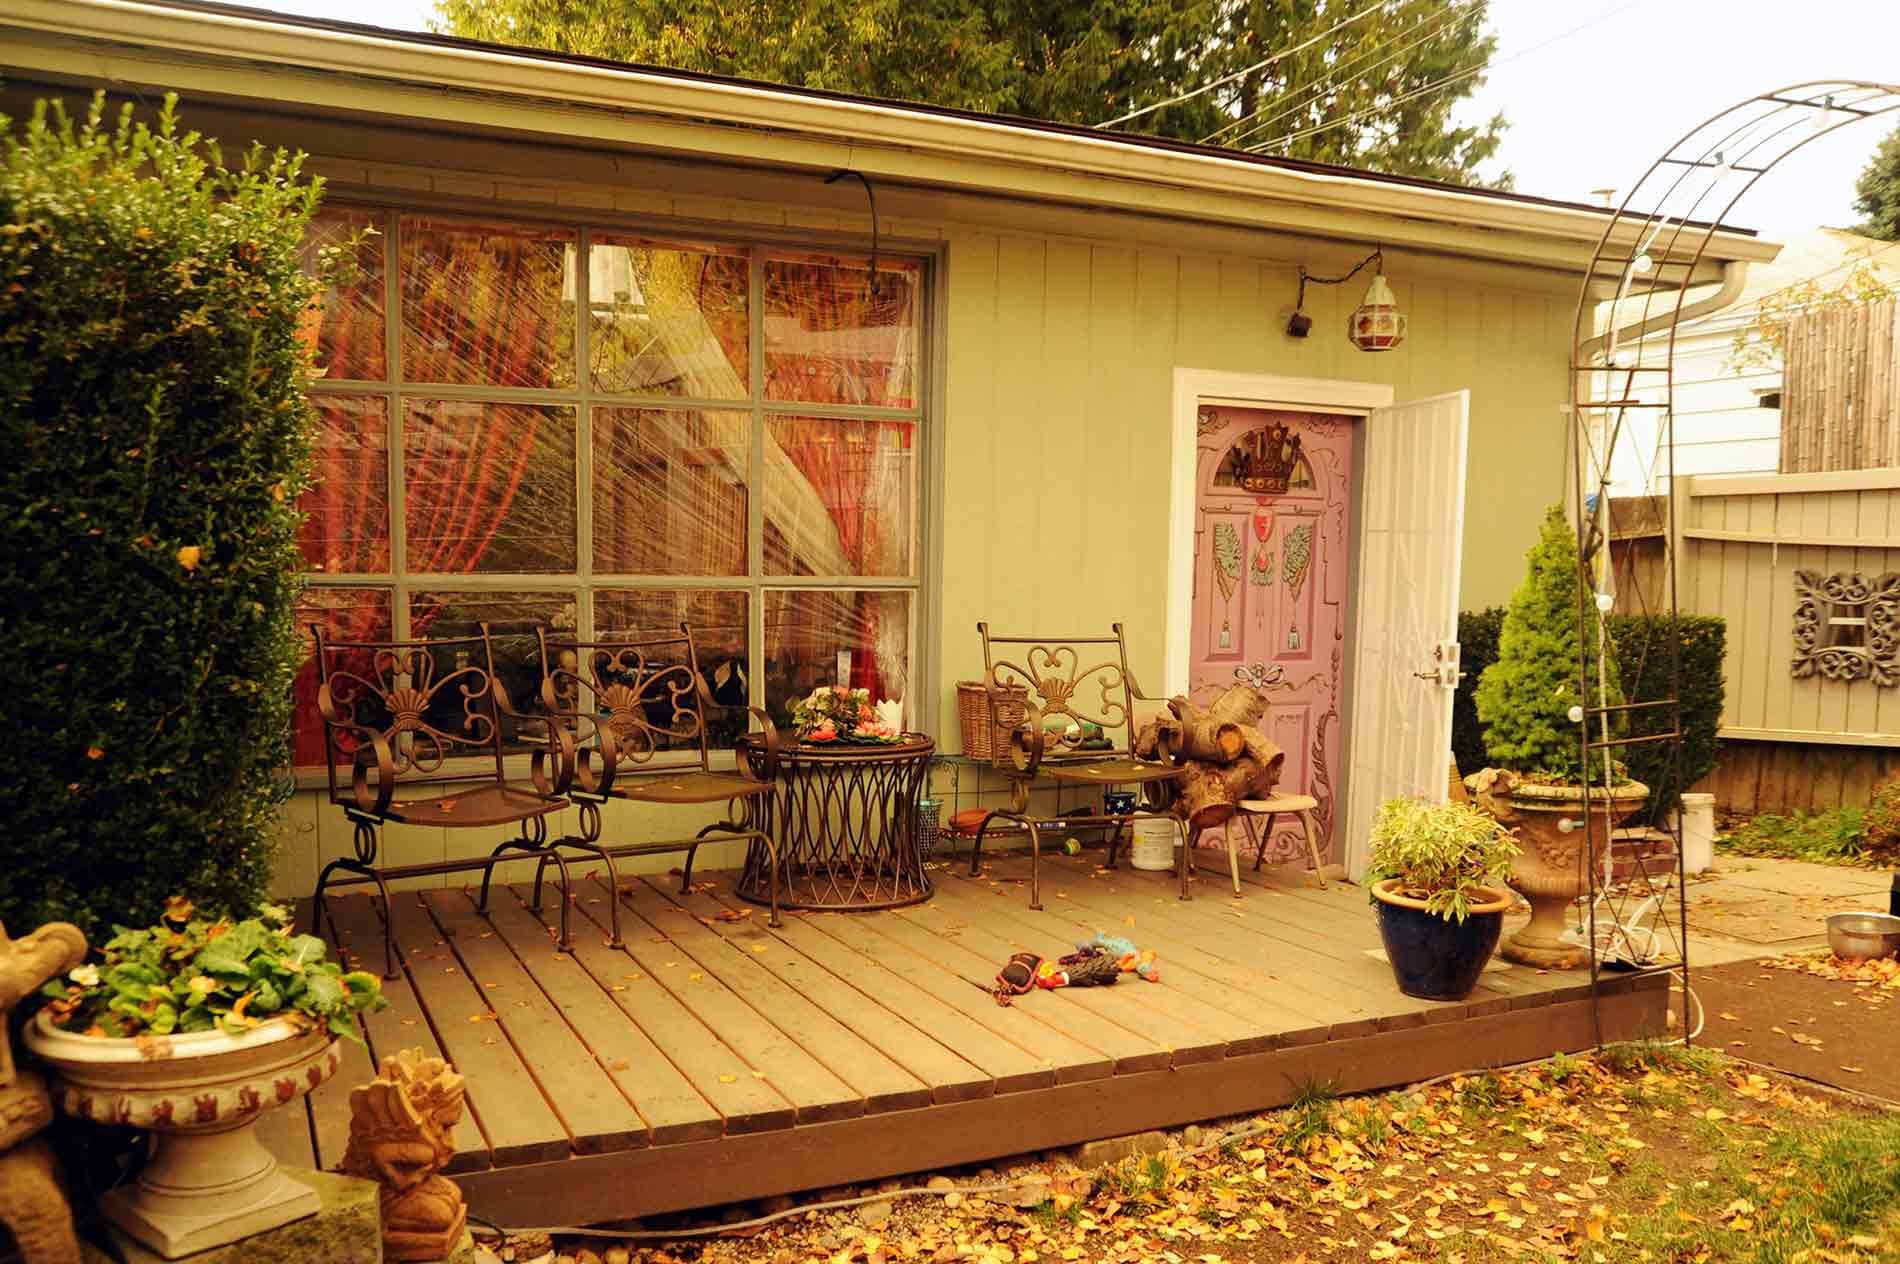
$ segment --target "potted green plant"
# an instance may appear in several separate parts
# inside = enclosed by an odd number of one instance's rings
[[[1377,910],[1381,937],[1399,989],[1408,995],[1437,1000],[1458,1000],[1469,994],[1498,944],[1503,913],[1513,904],[1500,884],[1518,850],[1507,832],[1492,817],[1467,802],[1433,804],[1420,799],[1394,798],[1382,803],[1372,823],[1367,880]]]
[[[25,1030],[25,1045],[56,1072],[58,1104],[69,1115],[105,1124],[150,1129],[157,1145],[135,1184],[107,1192],[105,1214],[137,1239],[170,1258],[234,1241],[318,1211],[317,1193],[283,1173],[251,1128],[264,1111],[293,1101],[333,1076],[341,1061],[340,1038],[357,1039],[358,1015],[385,1005],[377,977],[330,962],[320,938],[288,933],[288,910],[266,906],[263,916],[240,920],[197,917],[190,901],[174,896],[161,922],[146,929],[119,928],[97,959],[45,984],[42,1004]]]
[[[1532,905],[1532,918],[1501,949],[1508,959],[1544,968],[1573,968],[1585,961],[1585,947],[1564,936],[1569,906],[1588,888],[1590,867],[1601,863],[1614,822],[1642,808],[1649,792],[1599,748],[1585,760],[1580,741],[1586,720],[1593,735],[1622,730],[1605,709],[1623,702],[1613,644],[1607,633],[1580,636],[1579,608],[1602,619],[1580,566],[1574,531],[1560,505],[1548,510],[1537,542],[1528,553],[1528,576],[1512,598],[1501,629],[1498,658],[1482,674],[1474,698],[1491,766],[1465,779],[1480,806],[1516,832],[1523,846],[1512,864],[1510,882]]]

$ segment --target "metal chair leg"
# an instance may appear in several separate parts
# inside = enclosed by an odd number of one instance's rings
[[[1024,822],[1028,830],[1031,842],[1032,856],[1031,889],[1029,906],[1032,910],[1041,911],[1043,907],[1040,900],[1039,890],[1040,831],[1036,821],[1031,817]]]
[[[1317,847],[1316,839],[1310,818],[1310,811],[1302,810],[1298,814],[1314,865],[1314,872],[1318,886],[1322,889],[1327,889],[1327,884],[1323,872],[1323,865]]]
[[[980,823],[972,842],[970,869],[969,876],[973,878],[980,876],[980,850],[984,835],[991,820],[995,817],[994,813],[986,814]]]

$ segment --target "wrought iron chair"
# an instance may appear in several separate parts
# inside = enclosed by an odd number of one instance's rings
[[[1186,827],[1169,809],[1175,783],[1184,772],[1168,750],[1155,762],[1133,755],[1135,701],[1161,701],[1141,692],[1129,668],[1122,624],[1112,624],[1113,636],[1059,639],[992,635],[986,622],[977,623],[985,661],[984,682],[993,724],[1005,726],[1003,706],[1025,706],[1020,688],[1028,690],[1026,713],[994,755],[994,763],[1011,781],[1011,808],[990,813],[979,827],[971,850],[971,876],[979,875],[982,839],[993,821],[1010,821],[1029,834],[1032,854],[1030,908],[1041,910],[1039,887],[1040,832],[1044,825],[1119,825],[1133,819],[1164,819],[1174,824],[1183,852],[1180,899],[1189,899],[1191,857]],[[1039,818],[1029,811],[1030,786],[1040,776],[1064,784],[1093,786],[1136,785],[1143,799],[1133,813]],[[1120,745],[1098,751],[1083,750],[1084,724],[1098,727],[1104,735],[1120,730]],[[1114,658],[1083,666],[1083,648],[1114,646]],[[1110,834],[1107,866],[1115,867],[1120,828]],[[1052,732],[1046,722],[1066,718],[1069,723]],[[1018,659],[997,657],[999,651],[1020,654]],[[1096,695],[1093,705],[1084,693],[1085,688]]]
[[[385,906],[385,978],[396,978],[388,880],[483,869],[483,909],[494,864],[511,849],[556,861],[565,893],[569,879],[564,858],[548,850],[546,816],[568,805],[556,788],[565,764],[559,734],[545,717],[515,716],[524,731],[540,725],[545,731],[533,755],[531,784],[506,779],[500,689],[488,634],[394,642],[329,641],[320,627],[313,626],[319,685],[317,703],[324,725],[330,801],[341,808],[354,827],[353,855],[332,860],[322,868],[315,890],[312,915],[320,932],[322,899],[327,887],[374,883]],[[390,822],[456,829],[517,825],[521,835],[496,846],[487,857],[392,865],[377,864],[381,829]],[[569,944],[566,899],[562,899],[561,942]],[[349,785],[339,786],[339,768],[348,770]],[[339,870],[355,876],[332,882]]]
[[[610,904],[611,945],[620,946],[616,858],[685,851],[681,891],[689,889],[697,847],[714,839],[743,839],[762,848],[769,868],[770,924],[778,927],[779,860],[770,818],[779,747],[777,730],[763,709],[745,708],[764,728],[759,741],[748,743],[732,772],[712,768],[707,726],[713,698],[698,665],[691,627],[682,622],[679,636],[640,640],[582,641],[552,636],[538,628],[542,672],[540,700],[560,732],[562,774],[553,789],[577,804],[581,833],[554,839],[538,865],[533,900],[538,907],[545,866],[570,848],[604,863],[615,898]],[[603,845],[601,806],[610,799],[651,804],[728,804],[728,818],[703,827],[692,838]],[[503,691],[503,708],[512,710]]]

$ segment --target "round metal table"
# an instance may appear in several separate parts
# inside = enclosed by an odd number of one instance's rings
[[[930,736],[906,733],[898,744],[792,743],[780,749],[777,786],[769,801],[769,829],[778,844],[780,867],[780,907],[798,910],[868,910],[898,907],[923,902],[934,890],[924,867],[916,826],[917,805],[935,745]],[[762,904],[769,900],[768,854],[762,842],[753,842],[736,891],[743,899]],[[741,759],[754,758],[753,739],[741,737],[738,746]]]

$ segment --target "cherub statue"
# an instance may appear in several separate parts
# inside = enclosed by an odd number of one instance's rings
[[[444,1260],[460,1241],[468,1216],[460,1188],[438,1173],[454,1155],[452,1132],[464,1113],[465,1079],[443,1060],[411,1048],[383,1058],[377,1079],[352,1091],[350,1138],[340,1169],[345,1174],[378,1181],[382,1185],[381,1208],[385,1259],[396,1261]]]

